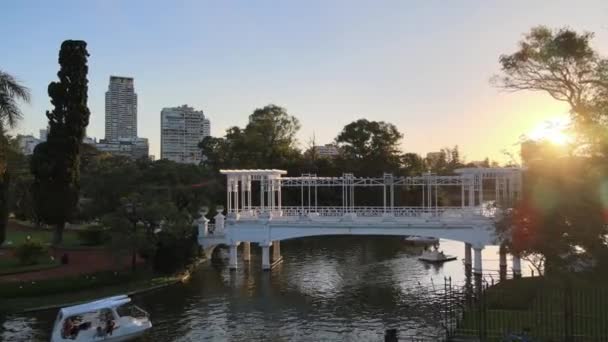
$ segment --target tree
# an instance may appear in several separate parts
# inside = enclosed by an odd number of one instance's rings
[[[12,76],[0,70],[0,246],[4,242],[6,235],[6,228],[8,217],[9,205],[8,201],[9,181],[10,177],[7,164],[7,155],[9,152],[9,141],[5,134],[5,128],[11,128],[15,126],[17,121],[22,117],[22,113],[18,105],[19,100],[29,103],[30,97],[29,89],[22,85]]]
[[[298,157],[299,153],[295,136],[300,127],[299,121],[294,117],[288,114],[284,108],[272,104],[255,110],[249,117],[249,121],[245,128],[233,127],[227,129],[225,138],[215,138],[207,137],[199,145],[206,160],[204,164],[216,170],[223,168],[277,168],[284,167],[292,160]]]
[[[342,158],[345,165],[345,169],[350,169],[357,172],[362,175],[377,175],[383,172],[397,172],[400,165],[400,153],[399,144],[404,135],[399,132],[395,125],[381,121],[369,121],[365,119],[360,119],[349,124],[344,127],[335,140],[340,149]]]
[[[564,256],[573,255],[582,250],[585,255],[601,261],[605,259],[606,253],[605,237],[607,233],[604,203],[606,196],[605,187],[596,186],[601,183],[607,168],[596,166],[579,157],[568,157],[554,158],[550,155],[546,158],[539,157],[528,163],[524,179],[522,199],[502,217],[497,225],[498,232],[512,252],[524,256],[528,256],[540,253],[546,260],[546,271],[549,272],[562,269],[566,266]]]
[[[28,88],[20,84],[18,80],[9,74],[1,70],[0,71],[0,125],[2,128],[11,127],[9,128],[15,127],[18,120],[22,118],[22,113],[18,105],[18,100],[26,102],[30,102],[30,93]]]
[[[554,30],[541,26],[532,29],[520,43],[517,52],[500,56],[500,62],[502,74],[493,78],[494,85],[510,91],[542,91],[559,101],[569,103],[574,132],[583,148],[559,147],[545,141],[522,143],[521,157],[528,168],[524,176],[523,193],[515,208],[508,210],[496,227],[514,253],[518,253],[524,256],[539,253],[545,258],[545,271],[559,270],[565,266],[565,256],[578,254],[593,258],[597,261],[606,261],[608,252],[605,239],[607,232],[605,210],[606,195],[604,176],[608,170],[606,162],[608,155],[608,60],[601,57],[590,45],[593,33],[578,33],[566,28]]]
[[[552,30],[542,25],[532,29],[519,44],[519,49],[513,53],[499,56],[502,74],[493,77],[492,81],[496,86],[511,91],[519,91],[524,90],[545,92],[555,99],[569,104],[573,121],[580,138],[590,154],[606,155],[608,151],[608,134],[605,126],[608,119],[608,59],[603,58],[589,45],[594,35],[588,32],[580,33],[567,28]]]
[[[56,226],[53,243],[59,245],[62,241],[65,224],[72,218],[78,202],[80,187],[80,151],[82,142],[89,119],[90,114],[87,104],[88,81],[87,76],[88,71],[87,60],[89,55],[86,48],[86,42],[82,41],[67,40],[62,43],[59,55],[60,69],[58,73],[59,82],[51,82],[47,90],[54,108],[46,113],[49,123],[49,130],[47,141],[36,146],[31,163],[31,171],[34,176],[33,191],[38,215],[45,222]]]
[[[273,167],[278,166],[286,162],[297,150],[297,142],[295,136],[300,127],[298,119],[288,114],[284,108],[272,104],[256,110],[249,117],[249,122],[244,131],[245,135],[245,142],[249,147],[248,151],[258,151],[259,160],[266,165],[258,165],[261,167]]]

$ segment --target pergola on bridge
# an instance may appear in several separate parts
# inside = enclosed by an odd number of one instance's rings
[[[411,235],[428,236],[465,242],[465,264],[471,265],[471,247],[475,252],[474,273],[482,274],[481,251],[485,246],[497,243],[494,233],[493,210],[489,210],[486,204],[493,203],[508,206],[521,195],[522,173],[521,168],[463,168],[455,171],[454,175],[442,176],[429,173],[411,177],[395,176],[386,172],[382,177],[356,177],[351,173],[346,173],[339,177],[321,177],[314,174],[304,174],[299,177],[286,177],[286,170],[264,169],[220,170],[227,178],[226,217],[219,213],[215,218],[215,225],[211,227],[203,217],[199,223],[199,243],[209,252],[216,246],[222,244],[228,245],[230,250],[229,268],[237,268],[237,247],[243,243],[243,260],[250,261],[250,242],[257,243],[262,247],[262,269],[271,269],[271,262],[269,248],[273,245],[273,262],[280,260],[280,241],[300,237],[330,235],[387,235],[406,236]],[[356,206],[356,188],[382,188],[383,199],[380,206]],[[395,206],[395,191],[397,187],[413,188],[420,187],[420,206]],[[460,188],[460,206],[440,206],[439,201],[439,189],[445,187]],[[329,188],[341,190],[341,205],[329,206],[319,206],[319,188]],[[282,192],[285,188],[300,189],[299,203],[285,204]],[[521,272],[520,260],[514,256],[513,272]],[[254,188],[258,194],[254,199]]]

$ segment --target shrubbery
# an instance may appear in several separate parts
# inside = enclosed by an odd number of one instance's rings
[[[171,273],[184,268],[198,256],[198,245],[194,238],[178,238],[171,234],[164,232],[160,232],[158,235],[158,241],[156,250],[153,259],[153,266],[156,271],[164,273]]]
[[[33,265],[38,263],[42,257],[48,256],[48,252],[46,247],[41,243],[37,241],[28,238],[24,243],[18,246],[15,250],[15,255],[19,261],[23,265]]]
[[[110,236],[109,232],[105,229],[99,226],[91,226],[77,232],[78,238],[84,246],[96,246],[104,244],[110,240]]]

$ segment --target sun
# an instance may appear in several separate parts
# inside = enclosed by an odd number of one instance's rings
[[[526,135],[530,139],[538,141],[545,140],[557,145],[564,145],[571,142],[572,138],[567,132],[570,122],[568,118],[561,117],[547,120],[538,125]]]

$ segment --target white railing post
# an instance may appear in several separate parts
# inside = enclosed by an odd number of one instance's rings
[[[198,236],[201,237],[207,236],[209,234],[209,230],[208,228],[209,220],[203,215],[197,220],[198,232]]]
[[[214,234],[223,234],[225,225],[225,216],[220,213],[219,213],[214,217],[215,221],[215,229]]]

